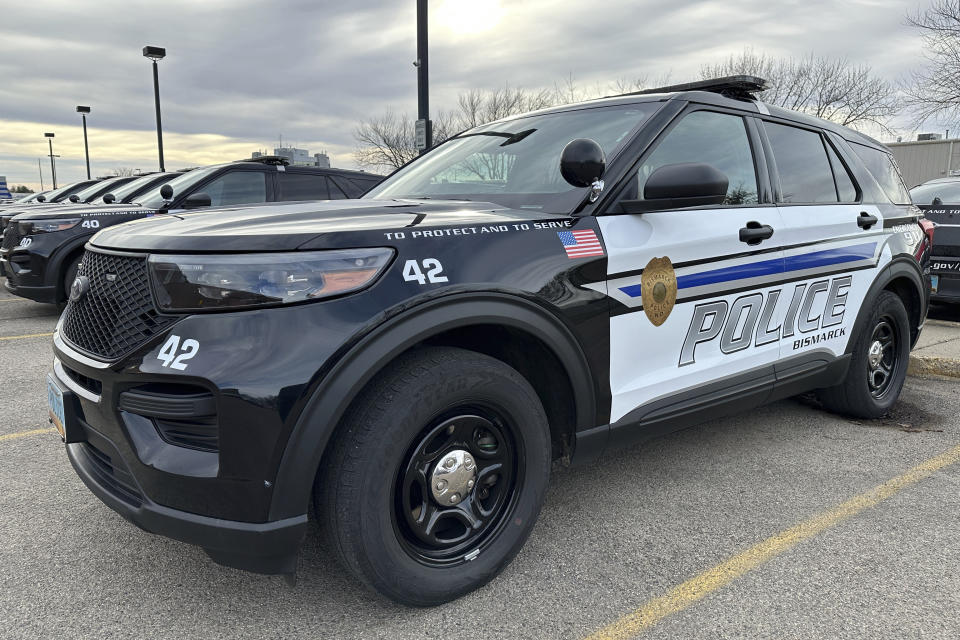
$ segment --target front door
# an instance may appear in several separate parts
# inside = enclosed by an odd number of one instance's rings
[[[645,181],[654,170],[665,165],[694,162],[710,164],[729,178],[726,204],[705,208],[600,216],[599,224],[609,256],[606,292],[611,298],[610,347],[611,424],[626,425],[690,413],[741,392],[745,402],[761,402],[773,386],[773,364],[779,356],[779,327],[784,312],[766,284],[782,277],[783,259],[778,243],[782,225],[779,210],[771,203],[763,203],[752,143],[744,118],[736,114],[699,110],[686,113],[660,138],[638,168],[636,182],[621,199],[642,199]]]

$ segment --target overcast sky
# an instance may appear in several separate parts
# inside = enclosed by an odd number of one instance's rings
[[[116,167],[157,169],[156,138],[150,65],[140,54],[146,44],[167,47],[167,58],[159,63],[166,165],[168,169],[238,159],[257,149],[272,149],[282,134],[284,143],[330,154],[334,166],[353,167],[353,130],[358,120],[390,110],[416,114],[416,45],[415,0],[258,0],[100,0],[44,1],[0,0],[0,172],[12,184],[39,186],[37,159],[42,157],[44,182],[50,187],[45,131],[54,131],[59,184],[84,177],[82,128],[75,105],[90,105],[89,132],[92,170],[101,176]],[[431,0],[431,107],[451,106],[460,91],[474,87],[548,87],[570,75],[582,85],[608,84],[616,79],[669,74],[673,83],[696,79],[700,64],[720,60],[747,47],[776,56],[818,54],[869,64],[879,74],[894,81],[922,62],[919,36],[903,23],[906,14],[929,0],[613,0],[588,3],[563,0]]]

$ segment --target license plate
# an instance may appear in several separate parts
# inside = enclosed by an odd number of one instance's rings
[[[48,374],[47,381],[49,417],[65,442],[66,439],[64,401],[63,392],[50,374]]]
[[[931,275],[931,289],[932,293],[937,293],[938,289],[938,285],[939,277],[936,275]]]

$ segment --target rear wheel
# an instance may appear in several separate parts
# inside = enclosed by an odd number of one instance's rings
[[[539,399],[529,383],[511,367],[488,356],[455,348],[427,348],[403,355],[371,384],[353,408],[318,479],[318,507],[345,565],[365,584],[393,600],[418,607],[448,602],[488,582],[506,566],[526,541],[539,512],[549,477],[550,459],[549,427]]]
[[[844,381],[834,387],[820,390],[818,394],[824,406],[832,411],[861,418],[877,418],[889,411],[897,400],[904,384],[909,359],[910,343],[909,318],[901,297],[890,291],[882,291],[875,300],[872,313],[861,334],[857,336],[851,355],[850,367]]]

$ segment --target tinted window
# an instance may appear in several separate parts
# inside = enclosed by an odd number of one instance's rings
[[[346,192],[341,186],[338,182],[329,177],[328,178],[330,189],[330,195],[331,199],[345,199],[349,197]]]
[[[638,177],[638,197],[642,198],[646,181],[653,171],[665,165],[696,162],[709,164],[726,175],[729,181],[725,204],[753,204],[758,202],[756,173],[745,124],[742,117],[705,111],[698,111],[688,115],[673,128],[639,168]]]
[[[280,188],[280,201],[297,201],[324,200],[329,198],[325,177],[321,175],[298,173],[286,172],[278,173]]]
[[[939,197],[944,204],[960,204],[960,181],[957,182],[948,182],[930,183],[918,186],[910,190],[910,194],[914,203],[920,205],[930,205],[935,197]]]
[[[890,155],[883,151],[858,144],[852,144],[853,149],[861,159],[888,197],[896,204],[909,204],[911,200],[910,195],[904,184],[898,168]]]
[[[341,176],[332,177],[331,175],[330,179],[339,189],[345,193],[347,198],[357,198],[363,194],[367,189],[358,185],[357,183]]]
[[[771,144],[775,162],[779,175],[782,194],[781,201],[792,203],[810,203],[837,202],[838,198],[833,175],[821,135],[814,132],[789,126],[765,122],[764,126]]]
[[[214,180],[206,186],[194,191],[194,193],[207,193],[210,197],[212,207],[240,204],[259,203],[266,201],[266,184],[265,173],[258,171],[232,171]]]
[[[858,199],[856,187],[847,169],[832,146],[828,142],[827,149],[831,164],[833,168],[839,198],[841,202],[856,202]]]

